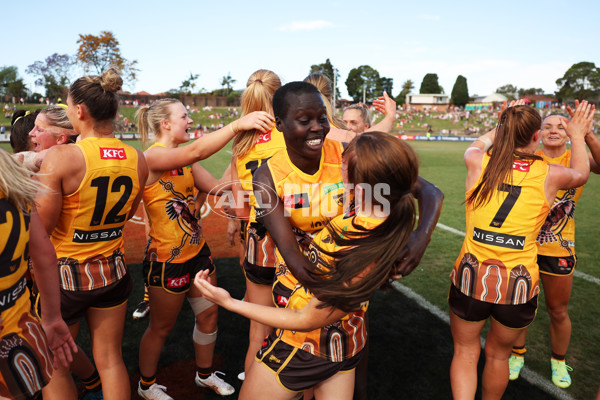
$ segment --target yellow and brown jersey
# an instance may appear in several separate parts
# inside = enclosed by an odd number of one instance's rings
[[[165,171],[157,181],[144,188],[143,199],[150,226],[149,241],[146,249],[145,260],[175,263],[182,263],[188,261],[199,253],[205,243],[199,221],[196,217],[194,195],[194,182],[191,165],[169,171]],[[157,142],[151,148],[155,146],[165,146]]]
[[[552,207],[537,237],[538,254],[547,256],[558,257],[567,257],[575,255],[575,223],[574,216],[576,204],[582,193],[584,187],[583,185],[577,188],[565,190],[558,190]],[[554,158],[547,157],[541,149],[535,153],[541,156],[549,163],[555,163],[566,167],[570,167],[571,155],[571,151],[567,150],[561,156]]]
[[[115,138],[105,138],[89,137],[74,144],[82,151],[85,161],[86,173],[75,193],[63,197],[63,204],[57,227],[50,237],[55,247],[59,261],[61,287],[66,290],[92,290],[107,286],[121,279],[127,273],[123,258],[124,244],[122,235],[123,229],[134,200],[140,190],[137,170],[138,164],[138,154],[135,149]]]
[[[291,161],[286,150],[282,150],[269,159],[268,164],[278,197],[283,202],[284,212],[289,219],[301,250],[307,248],[313,234],[321,230],[333,218],[343,213],[343,183],[341,174],[342,152],[342,145],[338,142],[325,139],[323,146],[319,169],[315,174],[309,175],[297,168]],[[288,270],[281,255],[277,251],[277,280],[287,288],[292,288],[298,283]]]
[[[0,193],[0,348],[2,352],[0,359],[0,398],[23,399],[33,398],[49,381],[52,371],[51,361],[45,335],[38,321],[30,313],[30,297],[26,281],[30,226],[29,215],[22,213]]]
[[[539,273],[536,259],[537,255],[536,237],[549,211],[544,187],[549,168],[547,162],[538,160],[533,162],[518,160],[514,160],[512,172],[513,177],[512,184],[502,183],[494,192],[488,203],[476,209],[466,203],[466,234],[460,254],[455,263],[451,276],[452,283],[463,293],[478,300],[498,304],[524,304],[539,293]],[[482,175],[489,161],[487,153],[483,158]],[[467,199],[476,185],[465,194]]]
[[[303,332],[278,329],[276,333],[285,342],[319,357],[335,362],[343,361],[356,355],[364,348],[367,337],[367,332],[364,319],[368,305],[368,301],[361,304],[361,308],[348,314],[341,319],[327,326],[308,332]],[[320,250],[331,252],[342,249],[336,245],[327,229],[323,229],[314,237],[314,243],[304,252],[308,259],[321,268],[329,268],[332,261],[331,257]],[[337,232],[341,233],[357,231],[354,224],[359,225],[367,229],[372,229],[381,223],[382,221],[362,216],[351,217],[339,216],[331,221]],[[313,296],[307,289],[300,285],[296,285],[286,307],[290,309],[300,309],[306,306]]]
[[[253,189],[253,176],[256,170],[264,163],[275,154],[286,147],[283,135],[274,126],[270,132],[260,134],[256,142],[250,151],[242,157],[236,159],[236,167],[239,181],[243,190],[247,192],[249,197],[249,204],[253,213],[255,204]]]

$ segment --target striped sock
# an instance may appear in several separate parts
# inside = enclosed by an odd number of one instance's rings
[[[144,390],[148,390],[156,381],[156,375],[154,375],[151,377],[145,377],[141,375],[140,376],[140,385],[143,391]]]
[[[526,346],[514,346],[512,349],[512,355],[517,356],[524,357],[525,353],[526,355],[527,349],[524,347]]]

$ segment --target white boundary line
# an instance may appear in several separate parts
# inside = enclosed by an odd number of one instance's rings
[[[523,367],[520,376],[531,384],[560,400],[574,400],[576,399],[556,386],[551,382],[537,373],[531,370],[527,367]],[[415,302],[420,306],[430,312],[437,317],[448,324],[450,323],[449,315],[438,307],[428,301],[423,297],[411,289],[396,281],[391,284],[393,288]],[[485,347],[485,339],[481,337],[481,346]]]
[[[591,275],[575,270],[574,272],[574,276],[586,280],[586,281],[600,285],[600,279]],[[443,224],[439,223],[438,222],[437,227],[438,227],[449,232],[456,234],[463,237],[467,234],[466,233]]]

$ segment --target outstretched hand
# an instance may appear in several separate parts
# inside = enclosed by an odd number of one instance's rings
[[[42,317],[42,326],[46,335],[49,347],[53,355],[52,364],[55,370],[59,368],[59,362],[63,367],[68,368],[70,364],[73,360],[72,353],[76,353],[78,349],[66,324],[62,319],[57,319],[51,322],[46,321]]]
[[[263,111],[256,111],[242,117],[236,121],[237,125],[234,130],[238,133],[238,132],[256,129],[262,132],[266,132],[271,130],[274,125],[274,118],[269,114]]]
[[[592,105],[591,107],[592,121],[586,134],[586,136],[590,135],[594,135],[593,124],[594,119],[593,116],[595,114],[595,110],[596,106]],[[575,110],[569,105],[570,106],[567,106],[566,110],[571,118],[573,118],[575,114]],[[580,105],[580,101],[577,99],[575,99],[575,108],[577,109]]]
[[[386,91],[384,91],[382,96],[379,97],[373,101],[373,107],[378,111],[382,113],[387,116],[393,116],[395,119],[395,113],[396,115],[397,108],[395,100],[388,95]]]
[[[577,99],[575,103],[576,107],[574,112],[571,107],[567,107],[567,111],[572,117],[571,121],[564,117],[562,119],[562,124],[567,134],[572,139],[583,138],[592,130],[595,110],[595,106],[590,104],[585,100],[580,103]]]
[[[231,296],[228,291],[222,288],[212,285],[208,280],[208,270],[202,270],[196,274],[194,281],[194,285],[198,288],[204,298],[220,306],[227,308],[228,303],[233,300]]]

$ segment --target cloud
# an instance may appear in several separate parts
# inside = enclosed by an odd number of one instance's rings
[[[289,32],[298,31],[304,31],[317,30],[329,28],[335,25],[329,21],[317,20],[315,21],[295,21],[285,25],[280,26],[277,30],[284,31],[291,31]]]

